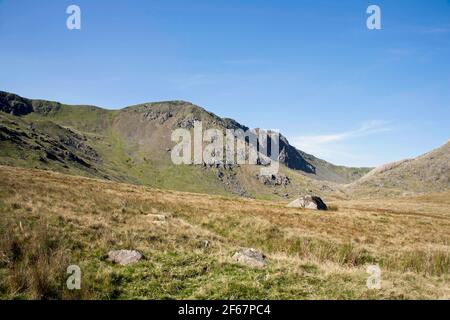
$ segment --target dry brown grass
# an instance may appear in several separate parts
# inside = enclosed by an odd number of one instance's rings
[[[337,210],[328,212],[318,212],[288,208],[282,203],[167,191],[39,171],[0,166],[0,226],[2,233],[0,248],[0,296],[7,298],[275,298],[283,299],[316,298],[348,299],[365,298],[450,298],[449,278],[450,254],[450,194],[431,195],[415,198],[339,201],[329,203]],[[229,258],[238,247],[256,247],[269,256],[269,267],[264,270],[254,270],[237,265]],[[104,253],[115,248],[133,248],[144,253],[146,260],[133,267],[121,268],[102,260]],[[65,268],[72,263],[81,265],[83,271],[83,292],[68,292],[65,288]],[[365,288],[366,265],[378,263],[382,269],[383,287],[379,292]],[[204,248],[202,240],[208,240],[211,246]]]

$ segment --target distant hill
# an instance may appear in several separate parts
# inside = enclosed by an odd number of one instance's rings
[[[220,194],[232,193],[244,196],[268,198],[279,197],[294,197],[302,193],[312,192],[320,194],[339,190],[337,184],[353,182],[368,172],[371,168],[349,168],[334,165],[303,152],[290,145],[287,139],[281,135],[280,140],[280,161],[282,165],[280,177],[274,177],[273,181],[261,179],[256,175],[259,169],[254,166],[239,166],[231,168],[206,168],[199,166],[174,166],[170,159],[170,150],[174,145],[170,138],[173,130],[177,128],[192,128],[194,121],[201,120],[205,128],[234,129],[249,129],[233,119],[221,118],[200,107],[186,101],[172,101],[141,104],[118,110],[108,110],[92,106],[73,106],[51,101],[27,99],[14,94],[0,91],[0,164],[12,165],[54,170],[74,174],[186,191],[205,192]]]
[[[389,195],[406,195],[420,193],[440,192],[450,190],[450,141],[444,145],[432,151],[414,159],[409,159],[384,165],[374,169],[362,178],[348,186],[349,191],[355,195],[371,196],[376,195],[384,196]]]

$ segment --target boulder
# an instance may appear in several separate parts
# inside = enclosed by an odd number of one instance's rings
[[[233,255],[233,259],[240,263],[251,267],[258,268],[262,268],[266,267],[267,263],[266,260],[266,256],[262,253],[252,248],[248,248],[240,250]]]
[[[328,209],[327,205],[323,202],[321,198],[316,196],[312,196],[308,195],[309,196],[304,196],[297,199],[288,204],[288,207],[295,208],[302,208],[316,210],[328,210]]]
[[[109,252],[108,253],[108,260],[124,266],[129,265],[136,263],[143,258],[142,254],[136,251],[132,250],[114,250]]]
[[[147,217],[148,217],[150,221],[160,223],[165,223],[168,217],[166,215],[162,214],[148,214]]]

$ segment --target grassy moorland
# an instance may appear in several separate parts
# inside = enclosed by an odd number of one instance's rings
[[[0,166],[0,299],[188,299],[385,299],[450,298],[450,193],[409,198],[341,201],[330,202],[333,211],[317,212],[284,207],[287,203],[168,191],[66,175],[47,171]],[[235,263],[231,257],[240,247],[253,247],[267,254],[268,266],[264,269],[255,269]],[[146,257],[135,265],[123,267],[106,261],[105,254],[111,249],[136,249]],[[81,291],[66,290],[67,267],[73,264],[80,265],[82,272]],[[382,271],[382,289],[369,291],[366,286],[368,264],[379,264]]]

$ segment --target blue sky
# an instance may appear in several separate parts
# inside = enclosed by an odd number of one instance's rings
[[[372,166],[421,154],[446,142],[450,137],[450,0],[338,1],[192,0],[175,1],[101,0],[0,0],[0,90],[15,92],[26,97],[41,98],[75,104],[93,104],[108,108],[115,108],[144,102],[176,99],[191,101],[221,116],[231,117],[248,126],[279,130],[297,147],[337,164],[360,166]],[[66,8],[72,4],[80,5],[82,14],[82,29],[69,31],[66,27]],[[367,30],[366,25],[368,4],[380,5],[382,13],[382,30]]]

